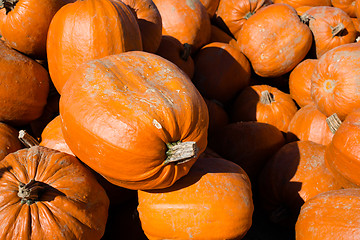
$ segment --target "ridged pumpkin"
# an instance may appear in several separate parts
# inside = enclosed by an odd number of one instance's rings
[[[248,87],[241,91],[239,95],[236,97],[231,110],[231,122],[248,121],[256,121],[270,124],[282,131],[286,131],[291,120],[297,111],[297,107],[292,99],[290,95],[268,85],[254,85]]]
[[[6,42],[13,48],[36,59],[46,59],[46,40],[49,26],[53,17],[60,8],[64,5],[75,1],[76,0],[1,0],[2,4],[0,14],[0,31]]]
[[[188,174],[178,181],[172,187],[160,190],[142,191],[138,191],[139,204],[138,209],[140,219],[144,232],[150,240],[157,239],[205,239],[209,240],[228,239],[241,239],[249,229],[252,224],[252,215],[254,208],[252,198],[251,184],[248,177],[242,168],[231,162],[221,158],[199,158]]]
[[[187,173],[207,144],[208,114],[205,102],[187,75],[171,62],[157,55],[141,51],[132,51],[87,62],[82,65],[71,76],[60,99],[60,113],[64,138],[73,153],[82,161],[114,184],[131,189],[149,189],[169,187]]]
[[[316,57],[319,58],[326,52],[336,47],[348,43],[354,43],[357,35],[355,27],[349,15],[339,8],[327,6],[316,6],[318,7],[313,7],[304,13],[301,17],[303,19],[307,19],[309,27],[312,32],[314,37],[315,49]]]
[[[297,221],[295,230],[296,234],[296,240],[306,240],[343,239],[359,239],[360,233],[360,211],[360,189],[342,189],[340,190],[335,190],[322,193],[307,201],[302,208]]]
[[[328,117],[333,114],[336,113],[340,120],[344,120],[347,114],[360,107],[360,93],[358,90],[358,80],[360,77],[360,44],[356,43],[350,43],[348,44],[341,45],[328,51],[320,58],[312,76],[311,91],[312,98],[320,111]]]
[[[47,53],[48,65],[51,78],[58,92],[61,94],[63,86],[73,71],[81,64],[87,61],[104,57],[110,55],[133,50],[143,50],[140,30],[136,18],[128,7],[122,1],[102,0],[83,0],[68,4],[59,10],[53,18],[49,27],[47,39]]]
[[[295,141],[287,144],[277,151],[264,168],[259,179],[259,193],[262,206],[266,211],[271,219],[274,223],[293,227],[295,224],[302,205],[311,198],[320,193],[341,188],[341,186],[332,173],[326,166],[324,157],[326,146],[309,141]]]
[[[0,39],[0,77],[1,81],[0,88],[0,100],[1,104],[0,113],[0,121],[5,122],[11,125],[25,125],[40,117],[46,104],[49,91],[49,84],[50,80],[49,75],[45,68],[34,60],[26,56],[11,48]]]
[[[99,240],[104,233],[108,214],[109,200],[103,188],[99,185],[94,176],[73,156],[41,146],[22,149],[8,155],[0,163],[1,174],[0,185],[0,192],[1,196],[0,203],[0,239],[66,239]]]
[[[335,7],[336,7],[342,10],[346,13],[351,17],[353,18],[354,17],[356,18],[355,4],[356,0],[331,0],[332,6]]]
[[[301,22],[295,9],[287,4],[278,3],[263,7],[247,20],[243,25],[238,35],[237,42],[241,50],[249,60],[256,74],[263,77],[277,77],[289,72],[299,63],[305,58],[312,44],[312,34],[308,26]]]

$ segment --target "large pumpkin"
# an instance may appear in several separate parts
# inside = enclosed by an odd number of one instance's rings
[[[61,94],[63,86],[71,74],[81,63],[110,55],[132,50],[143,50],[140,30],[136,18],[128,7],[122,1],[102,0],[83,0],[68,4],[59,10],[53,18],[49,27],[47,39],[47,53],[48,65],[51,78],[58,92]]]
[[[312,44],[312,34],[308,26],[301,22],[295,9],[286,4],[278,3],[263,7],[259,10],[246,21],[239,32],[237,41],[241,50],[250,61],[255,73],[263,77],[277,77],[289,72],[299,63],[305,58]]]
[[[159,56],[141,51],[132,51],[87,62],[77,69],[66,84],[60,100],[60,114],[62,121],[62,128],[65,140],[73,153],[89,166],[113,183],[120,186],[132,189],[148,189],[168,187],[187,173],[196,160],[198,155],[205,149],[207,142],[208,114],[205,102],[187,75],[174,64]]]
[[[97,182],[94,176],[73,156],[41,146],[22,149],[8,155],[0,163],[0,192],[1,196],[0,203],[0,239],[68,239],[99,240],[103,236],[108,215],[109,200],[104,190]]]
[[[25,125],[40,117],[46,104],[49,91],[49,84],[50,80],[49,75],[45,68],[32,59],[11,48],[0,39],[0,77],[1,81],[0,88],[0,100],[1,104],[0,113],[0,121],[8,123],[12,125]]]
[[[9,45],[13,48],[25,54],[37,59],[46,59],[46,40],[49,26],[53,17],[60,8],[66,4],[76,0],[1,0],[2,4],[0,14],[0,30],[1,34]]]
[[[14,128],[7,124],[0,122],[0,161],[10,153],[14,152],[24,147],[18,138],[18,131]]]
[[[172,187],[160,190],[142,191],[138,191],[139,204],[138,207],[139,215],[144,232],[150,240],[155,239],[205,239],[209,240],[226,239],[241,239],[249,229],[252,224],[252,214],[254,209],[252,197],[251,184],[248,177],[242,168],[231,162],[221,158],[199,158],[188,174],[173,185]]]

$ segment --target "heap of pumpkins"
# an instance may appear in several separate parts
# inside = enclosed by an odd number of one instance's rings
[[[0,0],[0,160],[0,239],[80,239],[84,240],[143,239],[297,239],[360,239],[360,46],[357,41],[360,25],[360,0],[139,0]]]

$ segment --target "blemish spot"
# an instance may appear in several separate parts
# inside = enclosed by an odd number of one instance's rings
[[[154,126],[158,129],[162,129],[162,127],[160,123],[155,119],[153,119],[153,122],[152,122]]]

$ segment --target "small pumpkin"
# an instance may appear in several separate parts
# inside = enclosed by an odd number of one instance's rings
[[[141,223],[144,232],[149,239],[207,239],[211,240],[220,239],[241,239],[246,233],[252,225],[252,216],[254,208],[252,198],[251,184],[248,177],[242,168],[234,163],[221,158],[199,158],[192,168],[189,173],[169,188],[160,190],[142,191],[138,191],[138,197],[139,201],[138,210]]]
[[[108,215],[109,200],[104,190],[98,183],[93,174],[89,171],[73,156],[41,146],[35,146],[30,148],[25,148],[9,154],[0,163],[1,178],[0,183],[1,205],[0,218],[0,238],[5,239],[76,239],[99,240],[103,236]]]

